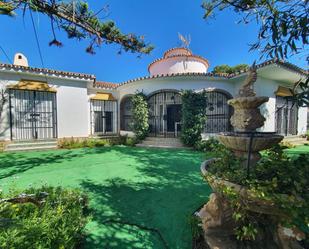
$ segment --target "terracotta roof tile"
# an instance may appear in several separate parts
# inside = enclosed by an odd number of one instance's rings
[[[107,82],[100,81],[97,81],[94,83],[94,87],[101,88],[109,89],[113,89],[117,88],[119,84],[115,83]]]
[[[32,73],[38,73],[53,74],[61,76],[65,76],[77,78],[94,80],[96,79],[95,75],[86,74],[80,73],[70,72],[55,70],[43,68],[39,68],[33,67],[22,66],[11,64],[0,63],[0,72],[3,68],[3,70],[7,69],[6,70],[22,71]]]

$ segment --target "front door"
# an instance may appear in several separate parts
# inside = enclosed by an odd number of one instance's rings
[[[166,109],[167,127],[167,132],[179,132],[180,127],[181,115],[181,105],[179,104],[174,104],[170,105],[167,105]]]
[[[51,139],[57,137],[56,105],[56,93],[52,92],[37,91],[25,90],[19,90],[12,89],[10,92],[10,112],[11,140],[22,140],[45,139]]]
[[[298,110],[297,105],[292,102],[289,98],[277,96],[276,101],[276,129],[277,133],[286,136],[293,135],[297,135],[298,114]]]

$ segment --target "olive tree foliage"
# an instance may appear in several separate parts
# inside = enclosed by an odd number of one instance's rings
[[[293,100],[292,100],[294,104],[295,104],[299,107],[309,107],[309,78],[308,76],[305,80],[301,80],[295,84],[293,91],[293,97],[292,95]]]
[[[102,13],[107,12],[106,6],[96,12],[90,9],[88,4],[86,1],[76,0],[71,0],[67,1],[63,0],[0,0],[0,14],[10,16],[14,16],[20,11],[24,17],[26,12],[30,12],[31,16],[33,12],[41,13],[49,17],[52,31],[52,38],[49,45],[54,45],[60,47],[63,45],[61,41],[57,40],[55,29],[59,29],[67,33],[69,39],[89,40],[89,45],[86,49],[86,53],[95,54],[95,48],[104,44],[118,44],[120,47],[119,54],[122,51],[136,52],[142,54],[148,54],[152,51],[153,46],[145,42],[143,36],[139,36],[132,34],[124,34],[117,27],[113,21],[101,21],[107,17],[102,15]]]
[[[214,73],[225,73],[230,74],[238,72],[247,70],[249,67],[249,65],[247,64],[240,64],[233,66],[231,66],[224,64],[216,66],[215,66],[213,70]]]
[[[261,54],[262,57],[266,57],[284,59],[293,54],[296,54],[305,51],[308,44],[308,34],[309,26],[308,19],[309,7],[308,0],[224,0],[204,0],[202,6],[205,11],[204,18],[207,19],[215,16],[218,11],[222,11],[227,9],[231,9],[240,14],[241,17],[239,22],[245,23],[256,22],[259,26],[257,41],[251,45],[251,50],[258,50]],[[309,61],[309,57],[307,53],[307,61]]]

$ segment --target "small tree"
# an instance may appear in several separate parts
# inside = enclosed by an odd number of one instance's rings
[[[149,112],[147,100],[145,95],[141,92],[140,92],[135,94],[135,95],[131,97],[132,105],[132,111],[133,123],[132,127],[137,139],[139,140],[143,140],[147,135],[149,131],[149,122],[148,124],[149,118]]]
[[[204,128],[206,119],[206,103],[207,105],[206,93],[205,91],[197,93],[191,90],[186,90],[181,92],[182,102],[182,131],[181,138],[184,144],[190,146],[194,146],[202,139],[201,134]]]
[[[299,107],[309,107],[309,78],[308,76],[305,80],[301,80],[295,84],[293,91],[293,103],[297,105]]]
[[[235,66],[231,66],[224,64],[223,65],[219,65],[214,67],[213,72],[216,73],[227,73],[229,74],[246,70],[249,68],[249,65],[245,64],[239,64]]]

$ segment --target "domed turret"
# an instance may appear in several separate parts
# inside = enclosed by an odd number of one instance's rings
[[[194,55],[192,53],[189,49],[185,48],[174,48],[165,52],[163,58],[156,60],[149,65],[148,70],[151,76],[166,74],[172,74],[193,73],[207,73],[209,65],[208,61],[200,56]]]

